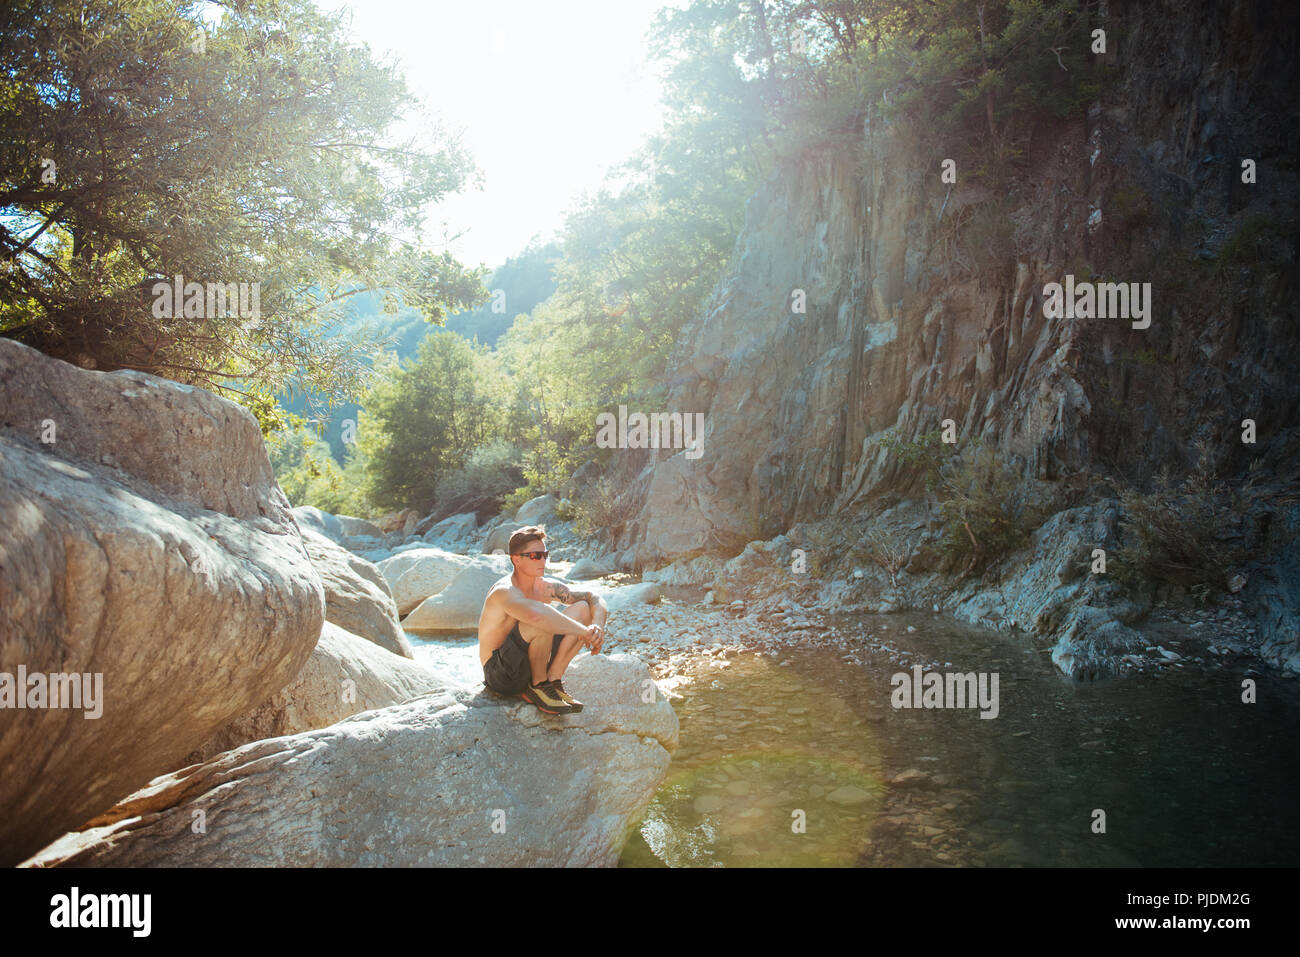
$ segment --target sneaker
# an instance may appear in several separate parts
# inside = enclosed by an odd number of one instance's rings
[[[574,709],[569,703],[555,694],[549,683],[544,682],[540,685],[530,685],[519,695],[523,700],[533,705],[543,712],[549,714],[562,714],[571,713]]]
[[[557,679],[552,681],[546,682],[554,696],[559,698],[569,705],[574,713],[583,711],[583,703],[570,696],[564,688],[560,679]]]

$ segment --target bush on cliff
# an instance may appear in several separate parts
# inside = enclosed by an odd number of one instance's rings
[[[1149,493],[1130,487],[1119,491],[1123,514],[1120,525],[1122,543],[1108,567],[1116,579],[1130,591],[1147,581],[1182,586],[1203,599],[1228,587],[1228,579],[1254,554],[1250,514],[1264,494],[1256,485],[1254,474],[1238,488],[1231,487],[1217,475],[1210,444],[1203,441],[1196,443],[1197,460],[1184,479],[1174,484],[1167,469],[1158,474]]]
[[[906,442],[891,430],[879,443],[912,473],[912,481],[922,479],[928,495],[938,504],[942,527],[937,549],[950,568],[962,565],[963,574],[979,571],[993,561],[1026,544],[1029,534],[1051,514],[1051,494],[1046,485],[1023,475],[1014,462],[978,439],[960,446],[943,444],[938,429]],[[893,549],[879,543],[865,556],[888,571],[890,565],[900,566]]]

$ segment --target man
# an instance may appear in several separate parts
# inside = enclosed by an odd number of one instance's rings
[[[581,647],[587,646],[594,655],[602,649],[607,610],[603,599],[592,591],[572,590],[562,582],[543,578],[547,555],[544,527],[530,525],[515,532],[509,539],[509,551],[514,571],[494,584],[485,600],[478,627],[485,686],[501,695],[521,697],[548,715],[582,711],[583,705],[564,690],[561,677]],[[562,611],[551,607],[550,602],[561,602]]]

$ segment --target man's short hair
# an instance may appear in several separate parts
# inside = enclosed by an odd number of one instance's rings
[[[546,533],[544,526],[538,526],[534,525],[521,528],[514,532],[510,537],[508,545],[508,550],[511,555],[518,554],[526,549],[527,545],[534,540],[545,542]]]

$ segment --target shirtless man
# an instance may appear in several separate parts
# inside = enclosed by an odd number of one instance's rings
[[[549,715],[582,711],[583,705],[564,690],[560,677],[584,644],[595,655],[602,648],[607,611],[603,598],[593,592],[569,589],[563,582],[542,578],[547,554],[544,527],[530,525],[515,532],[508,542],[514,572],[495,583],[486,597],[478,627],[485,686],[507,697],[519,696]],[[550,602],[562,602],[562,611],[551,608]]]

